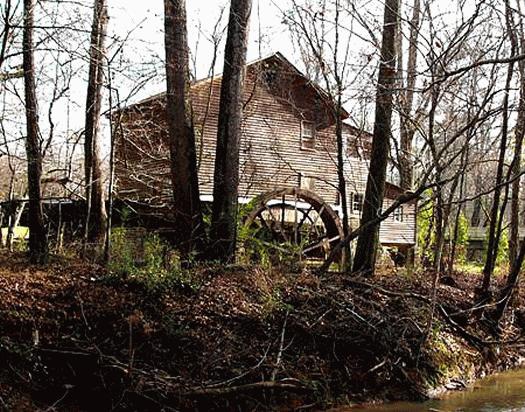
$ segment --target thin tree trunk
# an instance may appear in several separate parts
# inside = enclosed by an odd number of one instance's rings
[[[463,207],[463,203],[459,203],[456,212],[454,221],[454,225],[452,238],[451,251],[449,257],[448,273],[452,274],[454,267],[455,260],[457,251],[457,244],[459,232],[459,223]],[[468,145],[462,154],[461,165],[464,171],[468,164],[469,152]],[[459,189],[459,199],[463,198],[465,182],[465,173],[462,173],[460,178]]]
[[[204,240],[204,231],[199,192],[194,128],[190,92],[189,65],[186,20],[186,13],[185,0],[165,0],[165,41],[167,85],[167,106],[170,140],[171,174],[174,202],[175,226],[173,242],[185,256],[192,252],[201,253]]]
[[[407,69],[407,78],[406,87],[402,96],[401,105],[400,134],[400,148],[401,150],[399,162],[400,170],[400,187],[405,190],[411,190],[413,185],[413,172],[412,149],[413,140],[415,129],[410,123],[410,119],[412,112],[416,79],[417,53],[418,37],[420,29],[420,0],[414,0],[413,7],[413,13],[410,28]],[[400,40],[403,37],[399,33]]]
[[[520,77],[520,87],[517,124],[516,122],[515,144],[513,160],[511,165],[510,176],[513,180],[512,187],[510,227],[511,230],[509,242],[509,261],[513,263],[506,280],[506,285],[500,292],[495,317],[497,323],[499,324],[512,300],[513,295],[517,292],[521,270],[525,256],[525,242],[522,243],[518,253],[519,237],[519,204],[520,174],[522,149],[525,132],[525,62],[518,62]],[[515,26],[513,16],[514,11],[510,7],[508,0],[505,1],[506,10],[506,22],[513,48],[516,54],[523,51],[525,40],[523,36],[523,23],[519,1],[517,4],[518,8],[519,30],[519,42],[518,36],[514,30]]]
[[[348,211],[347,198],[346,181],[344,171],[344,145],[342,129],[341,108],[341,96],[342,92],[340,89],[339,91],[336,116],[336,129],[337,151],[338,188],[341,201],[343,233],[345,238],[347,237],[350,231]],[[349,245],[343,249],[342,270],[345,273],[349,272],[351,268],[351,249]]]
[[[445,215],[443,193],[443,185],[438,183],[435,188],[434,218],[435,230],[435,238],[433,262],[432,262],[435,273],[435,285],[438,279],[441,269],[443,247],[445,242],[444,235]],[[435,127],[435,116],[439,101],[440,93],[439,85],[435,84],[437,60],[433,60],[431,68],[431,80],[434,85],[431,90],[431,105],[428,117],[428,135],[427,139],[435,169],[435,181],[439,183],[442,179],[443,168],[441,165],[434,133]],[[433,57],[436,58],[435,54]]]
[[[522,77],[520,88],[520,101],[518,111],[518,115],[515,138],[514,157],[514,161],[512,165],[512,171],[511,178],[513,182],[512,187],[510,221],[509,252],[509,261],[513,261],[516,260],[518,252],[519,236],[519,229],[520,223],[519,218],[520,206],[519,199],[521,179],[520,180],[521,166],[521,160],[523,144],[523,140],[525,135],[525,79]]]
[[[27,129],[26,146],[28,174],[29,213],[28,217],[30,234],[29,239],[29,255],[31,263],[43,264],[47,263],[49,251],[43,213],[41,195],[42,157],[40,145],[37,106],[33,41],[34,11],[34,0],[24,0],[23,58],[24,81],[25,87],[26,125]]]
[[[514,154],[513,162],[511,166],[512,191],[511,198],[510,221],[509,252],[509,261],[512,262],[516,260],[518,256],[519,238],[519,229],[520,223],[519,219],[520,209],[519,199],[521,179],[520,176],[521,170],[521,159],[525,134],[525,62],[522,61],[518,62],[520,78],[520,85],[518,111],[516,123]],[[517,32],[512,29],[510,37],[518,53],[522,53],[524,49],[525,43],[523,24],[519,2],[517,3],[518,9],[518,19]],[[513,16],[509,9],[508,19],[512,28],[515,27]]]
[[[86,215],[86,234],[88,242],[102,245],[104,241],[107,215],[105,206],[101,159],[101,148],[99,128],[99,122],[101,110],[102,92],[102,86],[104,79],[104,68],[105,40],[108,20],[106,0],[95,0],[91,33],[90,60],[86,105],[85,132],[85,176],[87,208]]]
[[[5,61],[5,57],[9,40],[12,35],[11,18],[12,4],[12,0],[6,0],[4,8],[5,12],[3,16],[4,23],[4,27],[2,31],[3,35],[0,44],[0,69]]]
[[[112,223],[114,199],[113,193],[115,177],[115,129],[121,125],[120,100],[117,100],[117,107],[119,111],[117,116],[114,120],[113,111],[113,91],[111,77],[111,62],[108,62],[108,82],[109,118],[111,119],[110,126],[110,151],[109,164],[110,168],[109,172],[108,193],[107,197],[108,199],[108,205],[105,242],[104,247],[104,261],[107,265],[111,258],[111,245]],[[117,98],[119,97],[117,92]]]
[[[57,229],[56,250],[56,253],[59,254],[63,251],[63,247],[64,225],[62,215],[62,204],[63,203],[59,202],[58,209],[59,214],[58,218]]]
[[[493,273],[497,257],[499,236],[497,232],[499,226],[501,228],[501,223],[503,211],[500,211],[500,201],[502,189],[501,184],[503,180],[504,165],[507,146],[508,123],[509,111],[509,95],[513,73],[514,63],[509,63],[505,88],[505,94],[503,100],[503,105],[502,112],[503,116],[500,146],[493,199],[490,215],[489,234],[487,245],[487,253],[485,263],[483,270],[483,279],[481,289],[483,296],[489,292],[491,278]],[[498,212],[501,213],[498,220]]]
[[[344,148],[345,148],[343,133],[342,106],[343,85],[344,65],[340,74],[338,61],[339,45],[339,32],[340,10],[339,1],[336,0],[335,5],[336,9],[335,14],[335,42],[333,50],[334,64],[334,76],[336,84],[337,99],[335,115],[337,154],[338,192],[339,191],[341,202],[343,234],[346,239],[350,231],[348,211],[348,205],[347,190],[345,174]],[[342,270],[345,274],[351,270],[351,249],[349,245],[343,249]],[[325,76],[326,85],[329,86],[328,78]]]
[[[9,166],[11,173],[7,202],[5,207],[3,213],[7,218],[7,231],[5,240],[2,239],[2,243],[0,245],[4,245],[10,250],[8,242],[9,238],[9,229],[11,225],[13,218],[13,209],[14,193],[15,177],[15,173],[12,165],[10,161],[8,161]],[[2,227],[0,224],[0,228]]]
[[[218,129],[214,176],[211,240],[210,256],[224,262],[233,262],[235,255],[238,206],[239,163],[239,154],[241,131],[243,85],[244,81],[249,21],[252,4],[252,0],[232,0],[231,2],[225,53],[219,112]]]
[[[498,303],[496,307],[495,319],[499,323],[503,317],[506,309],[511,301],[512,297],[516,291],[518,286],[521,272],[522,265],[525,258],[525,242],[522,242],[518,255],[513,262],[512,267],[507,278],[506,285],[501,291],[499,296]]]
[[[381,58],[378,79],[374,128],[371,153],[370,168],[365,193],[363,214],[361,224],[365,224],[378,216],[382,207],[384,196],[387,166],[390,153],[392,106],[396,72],[395,68],[396,60],[395,42],[396,28],[399,10],[399,0],[385,0]],[[369,276],[373,276],[379,240],[379,223],[366,228],[358,239],[353,268],[354,272],[362,272]]]
[[[473,227],[480,227],[481,223],[482,201],[481,197],[477,197],[473,202],[473,209],[471,217],[470,224]],[[481,188],[482,184],[481,179],[482,175],[481,175],[480,171],[475,169],[474,185],[475,193],[480,193],[482,189]]]

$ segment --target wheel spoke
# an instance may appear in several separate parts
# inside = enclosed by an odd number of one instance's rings
[[[302,226],[306,220],[306,219],[310,219],[311,222],[311,218],[309,216],[310,212],[315,209],[314,208],[313,206],[309,206],[311,207],[305,212],[303,211],[304,214],[303,217],[299,223],[298,226],[297,230],[299,230]]]
[[[323,240],[308,245],[303,249],[302,253],[305,255],[310,252],[319,248],[323,246]]]
[[[258,237],[265,244],[273,244],[274,252],[278,250],[289,250],[284,243],[290,243],[301,247],[300,256],[306,256],[310,258],[320,258],[332,248],[334,242],[338,240],[339,236],[334,237],[335,233],[328,233],[327,222],[338,218],[328,204],[324,203],[318,196],[299,189],[290,192],[289,188],[270,192],[259,201],[257,210],[252,212],[250,220],[257,230],[253,235]]]
[[[314,222],[310,228],[309,232],[308,233],[308,237],[311,233],[312,231],[312,228],[315,229],[316,234],[319,236],[321,235],[317,227],[317,223],[319,220],[319,219],[324,211],[325,207],[325,205],[324,204],[319,212],[318,211]]]

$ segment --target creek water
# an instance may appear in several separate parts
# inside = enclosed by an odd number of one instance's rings
[[[441,399],[418,403],[396,402],[372,407],[343,409],[338,412],[354,412],[358,411],[369,412],[420,412],[424,411],[443,412],[525,412],[525,369],[507,372],[488,377],[479,381],[470,389],[463,391],[446,393]]]

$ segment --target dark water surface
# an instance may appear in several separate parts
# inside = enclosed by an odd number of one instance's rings
[[[507,372],[492,376],[477,382],[472,389],[459,392],[451,392],[444,395],[442,399],[429,401],[424,403],[392,403],[380,406],[364,408],[341,409],[339,412],[354,412],[358,411],[369,412],[375,411],[394,412],[420,412],[424,411],[445,412],[525,412],[525,369]]]

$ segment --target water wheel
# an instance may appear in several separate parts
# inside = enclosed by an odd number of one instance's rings
[[[316,194],[306,189],[294,188],[283,188],[263,193],[254,199],[253,206],[247,216],[244,225],[250,229],[252,236],[274,248],[284,251],[292,249],[298,253],[301,258],[314,259],[318,260],[326,257],[334,246],[343,236],[342,224],[339,217],[329,204]]]

